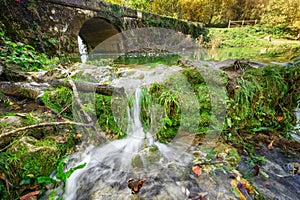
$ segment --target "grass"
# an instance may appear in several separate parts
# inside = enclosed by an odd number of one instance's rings
[[[1,176],[6,178],[0,183],[1,199],[18,199],[23,195],[27,193],[27,190],[18,190],[14,188],[29,188],[35,185],[37,190],[44,190],[46,185],[38,184],[37,186],[37,178],[43,176],[50,176],[50,175],[63,157],[71,152],[75,145],[76,140],[73,136],[75,132],[74,128],[70,126],[64,133],[65,135],[65,140],[63,143],[57,142],[57,135],[52,134],[60,129],[57,126],[55,130],[38,129],[29,131],[14,137],[13,141],[10,145],[5,147],[5,150],[2,149],[0,155],[0,166]],[[22,126],[30,125],[38,123],[43,119],[47,119],[44,115],[35,116],[28,114],[22,118]],[[7,180],[15,187],[8,191],[5,185],[5,180]]]
[[[287,136],[288,131],[293,125],[295,118],[293,111],[297,101],[300,97],[298,90],[295,85],[299,85],[300,77],[299,70],[299,66],[289,67],[269,66],[261,69],[254,69],[250,68],[246,69],[242,75],[236,79],[236,84],[232,95],[226,99],[227,108],[227,112],[223,134],[231,137],[242,132],[252,134],[259,132],[272,131]],[[158,140],[164,143],[170,142],[176,135],[179,129],[191,132],[197,134],[204,134],[210,132],[210,126],[221,115],[222,107],[219,107],[212,112],[212,105],[211,94],[205,82],[197,70],[186,69],[183,73],[185,77],[174,76],[169,78],[163,83],[156,83],[142,92],[142,111],[141,116],[144,127],[149,130],[153,122],[160,124],[160,129],[156,131]],[[160,109],[159,114],[160,121],[155,121],[151,112],[156,110],[154,105]],[[186,91],[191,91],[196,96],[189,96]],[[188,116],[188,121],[183,120],[184,115]],[[189,87],[184,84],[188,79]],[[191,115],[185,115],[190,112],[194,113]],[[195,103],[190,101],[196,99]],[[283,120],[278,120],[281,116]],[[218,90],[218,87],[213,90]],[[186,109],[186,114],[183,109]]]
[[[260,40],[262,39],[252,36],[251,36],[249,32],[246,31],[249,29],[241,28],[222,29],[218,29],[210,28],[207,35],[209,42],[210,46],[223,48],[236,47],[271,47],[274,45],[269,42],[265,40]]]

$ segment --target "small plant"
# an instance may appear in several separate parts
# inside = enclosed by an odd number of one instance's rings
[[[42,53],[38,53],[32,46],[19,42],[15,42],[11,41],[7,36],[6,38],[5,31],[2,29],[3,25],[0,21],[0,46],[1,44],[2,48],[0,51],[0,58],[4,60],[8,63],[10,63],[18,65],[25,71],[37,71],[38,69],[49,68],[50,65],[54,65],[54,61],[49,59],[48,59],[46,55]]]
[[[61,114],[66,117],[71,118],[72,118],[72,99],[73,93],[71,89],[64,87],[62,87],[57,89],[53,91],[46,91],[41,98],[45,105],[49,107],[57,113],[63,112]]]
[[[85,167],[86,165],[86,163],[81,164],[75,167],[70,168],[68,171],[64,171],[65,163],[66,165],[65,158],[63,158],[59,163],[56,170],[57,171],[55,176],[56,177],[52,178],[48,176],[42,176],[37,178],[36,181],[37,184],[48,184],[52,183],[57,184],[61,182],[65,184],[66,184],[67,179],[72,175],[72,173],[78,169],[81,169]]]

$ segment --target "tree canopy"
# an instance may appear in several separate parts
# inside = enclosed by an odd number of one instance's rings
[[[202,22],[206,24],[219,24],[226,23],[230,20],[260,20],[264,23],[274,26],[279,24],[284,25],[292,29],[300,31],[300,0],[213,0],[215,1],[207,0],[106,0],[106,1],[141,10],[154,13],[191,21]]]

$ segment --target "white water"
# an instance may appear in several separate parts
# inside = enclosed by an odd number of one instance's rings
[[[81,59],[82,63],[86,63],[86,62],[88,58],[88,50],[86,45],[83,41],[81,37],[78,35],[78,47],[80,55],[81,55]]]
[[[121,174],[132,171],[131,161],[134,154],[138,152],[142,145],[144,141],[145,136],[140,119],[140,89],[137,89],[135,93],[135,102],[133,108],[129,113],[132,121],[128,129],[128,134],[127,138],[120,140],[113,141],[109,143],[99,147],[90,147],[81,155],[82,159],[81,163],[88,163],[84,169],[76,170],[68,180],[66,186],[65,199],[68,200],[78,199],[76,192],[81,186],[85,182],[93,183],[98,180],[100,175],[102,176],[106,183],[125,182],[127,177]],[[96,172],[101,166],[101,171],[97,174],[92,174],[87,177],[87,174],[91,174],[88,172],[91,171]],[[105,170],[102,168],[106,168]]]
[[[134,106],[129,111],[129,122],[127,137],[124,139],[116,140],[98,147],[91,146],[84,152],[73,155],[74,163],[69,164],[69,168],[82,163],[87,163],[86,167],[83,169],[76,170],[68,180],[65,189],[64,199],[68,200],[87,199],[114,199],[119,196],[104,197],[102,192],[101,194],[95,197],[94,193],[107,190],[107,187],[115,187],[118,191],[122,189],[123,198],[128,199],[131,195],[130,190],[126,187],[127,181],[131,178],[141,178],[146,177],[153,180],[159,177],[163,177],[164,180],[173,184],[174,180],[172,178],[176,177],[175,173],[182,173],[178,168],[178,172],[160,174],[162,170],[168,170],[168,166],[171,162],[177,166],[184,166],[191,162],[191,154],[186,153],[186,149],[190,146],[179,140],[167,145],[160,143],[154,139],[151,133],[145,133],[143,130],[140,118],[140,89],[136,89],[135,94]],[[161,157],[154,165],[146,166],[142,169],[135,169],[132,165],[132,160],[135,155],[139,153],[142,149],[152,145],[157,147],[159,150],[159,154]],[[180,186],[176,185],[171,187],[179,187],[178,191],[180,199],[187,195],[186,193],[181,191]],[[144,162],[149,164],[141,153],[141,158]],[[112,189],[108,194],[111,195],[115,195]],[[156,187],[153,183],[152,187]],[[174,193],[175,197],[172,199],[177,199]],[[81,192],[76,192],[81,190]]]

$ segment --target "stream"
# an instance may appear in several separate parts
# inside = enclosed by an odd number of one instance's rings
[[[197,176],[192,172],[193,160],[196,154],[205,158],[209,152],[204,149],[220,146],[214,137],[210,139],[200,147],[192,145],[193,136],[179,131],[175,139],[167,144],[160,143],[155,137],[155,131],[159,130],[158,124],[152,124],[149,133],[143,130],[140,114],[141,87],[153,84],[155,82],[162,82],[168,77],[180,73],[181,68],[177,66],[169,66],[162,64],[157,64],[154,68],[153,64],[131,65],[119,69],[120,76],[112,81],[113,85],[125,87],[127,101],[131,99],[133,105],[124,107],[128,117],[120,123],[127,123],[127,136],[123,139],[110,141],[98,146],[90,145],[83,151],[78,152],[70,157],[68,163],[68,168],[84,163],[88,164],[85,168],[76,170],[67,181],[64,195],[64,199],[70,200],[101,199],[164,199],[238,199],[232,190],[231,182],[235,176],[233,172],[222,167],[208,173],[204,172],[201,176]],[[257,147],[257,153],[265,158],[266,162],[260,169],[258,176],[248,178],[256,188],[270,199],[288,199],[293,200],[300,198],[300,174],[291,175],[288,163],[299,162],[299,155],[285,152],[279,148],[275,148],[269,151],[266,146]],[[241,160],[235,168],[243,174],[251,173],[252,169],[249,165],[249,160],[247,156],[242,155]],[[133,195],[127,185],[130,179],[138,180],[147,179],[138,193]],[[97,75],[105,74],[102,70],[100,74],[97,67],[83,65],[84,71],[100,79]],[[151,116],[153,122],[164,115],[159,108]],[[119,113],[115,113],[116,122],[120,117]],[[116,94],[113,99],[123,98]],[[299,121],[298,107],[295,111]],[[102,79],[108,81],[107,77],[103,76]],[[253,199],[249,195],[246,199]]]
[[[109,81],[112,85],[124,87],[126,98],[114,94],[113,99],[122,100],[124,104],[119,104],[117,100],[115,105],[113,101],[111,106],[123,106],[121,109],[127,117],[125,117],[116,111],[113,113],[117,123],[127,125],[127,136],[122,139],[109,141],[100,145],[89,144],[88,139],[85,148],[69,157],[67,170],[85,162],[85,168],[76,170],[67,181],[65,191],[63,195],[65,200],[95,200],[101,199],[105,200],[126,199],[155,199],[159,200],[210,199],[239,199],[233,189],[232,180],[239,180],[243,176],[238,173],[248,174],[252,172],[247,155],[240,155],[241,159],[237,164],[232,166],[235,170],[229,170],[222,160],[215,166],[208,165],[198,177],[192,170],[195,156],[204,160],[210,153],[210,149],[218,149],[221,153],[230,147],[217,141],[217,134],[205,139],[201,146],[193,145],[194,135],[179,130],[176,137],[168,144],[159,143],[154,134],[162,127],[156,121],[164,116],[161,108],[154,106],[151,115],[151,126],[149,131],[144,131],[141,121],[141,88],[146,87],[156,82],[163,82],[166,78],[179,74],[182,68],[172,62],[167,65],[148,61],[141,63],[133,63],[129,60],[130,65],[123,65],[118,68],[117,76],[110,78],[107,71],[103,71],[96,66],[83,64],[78,68],[83,70],[83,79],[90,75],[94,81],[101,82]],[[265,195],[268,199],[289,200],[300,199],[300,178],[299,173],[291,174],[292,163],[299,162],[299,154],[289,153],[275,147],[270,152],[265,145],[260,145],[256,150],[259,155],[264,157],[266,161],[256,176],[246,177],[256,189],[255,194],[248,195],[244,190],[245,200],[258,199],[256,190]],[[191,90],[181,91],[184,96],[190,96],[186,99],[191,101],[197,111],[197,104]],[[203,50],[190,54],[183,51],[182,55],[192,55],[201,59],[207,54]],[[183,116],[187,120],[198,113],[187,111]],[[200,67],[217,66],[209,62]],[[180,52],[183,47],[179,45],[177,51],[172,48],[172,52]],[[142,37],[144,40],[144,35],[140,33],[135,35],[136,38]],[[222,124],[225,115],[220,117],[219,123]],[[136,191],[133,187],[135,183],[140,185]],[[93,104],[94,99],[84,100]],[[98,133],[89,133],[88,138]],[[299,111],[296,110],[297,115],[299,123]],[[134,49],[136,45],[129,43]],[[98,54],[94,53],[96,61]],[[215,72],[207,72],[208,75]],[[216,103],[212,99],[212,104]]]

